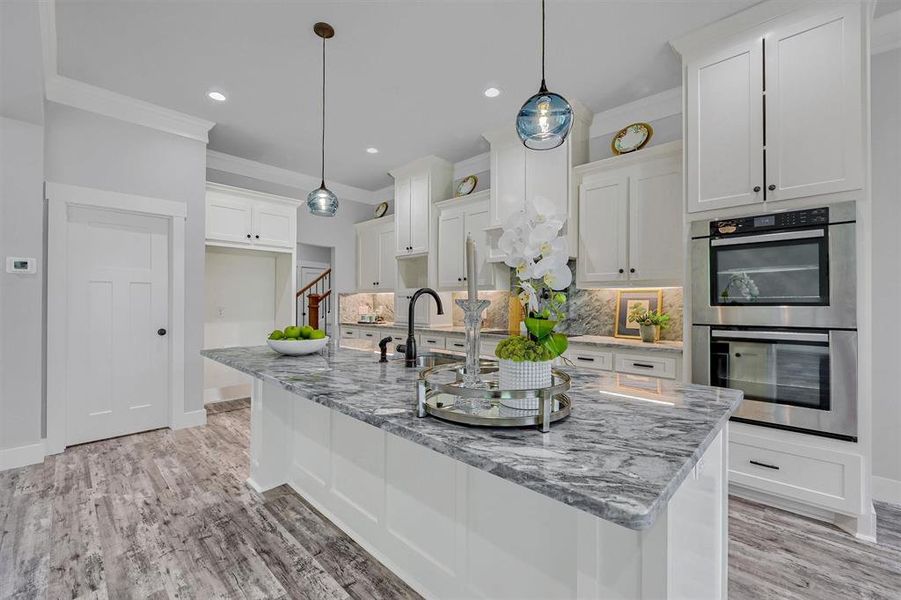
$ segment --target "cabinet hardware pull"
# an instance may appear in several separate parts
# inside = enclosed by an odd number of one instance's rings
[[[624,269],[621,268],[617,271],[621,274],[625,273],[624,272]]]
[[[457,280],[458,282],[462,281],[462,278],[458,277]]]
[[[779,466],[768,464],[753,460],[749,460],[749,463],[753,465],[774,470],[779,470],[780,468]]]
[[[260,235],[258,234],[254,236],[256,237],[254,238],[259,239],[260,237]]]
[[[775,191],[776,187],[776,185],[775,184],[771,184],[768,186],[768,190],[771,191]]]
[[[635,273],[635,268],[630,268],[630,273]]]
[[[251,237],[251,234],[248,234],[246,235],[247,239],[251,239],[252,235]]]
[[[653,369],[654,365],[644,363],[640,363],[634,362],[631,364],[635,367],[637,367],[649,369]]]
[[[580,356],[576,356],[577,360],[589,362],[593,362],[596,360],[593,358]]]
[[[464,344],[462,343],[453,343],[452,345],[456,347],[464,347]]]
[[[165,336],[167,332],[168,331],[164,328],[160,328],[159,330],[158,328],[157,334],[160,336]]]
[[[754,193],[762,191],[761,190],[761,186],[755,186],[753,189]]]

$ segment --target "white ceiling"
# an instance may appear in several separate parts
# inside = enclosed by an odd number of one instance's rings
[[[57,11],[60,74],[216,122],[210,136],[210,149],[309,174],[319,171],[320,41],[311,31],[313,23],[322,19],[334,25],[337,34],[328,44],[328,126],[326,174],[329,179],[371,190],[391,184],[386,171],[422,155],[435,154],[455,162],[487,150],[479,133],[511,122],[522,101],[536,91],[539,81],[539,2],[522,0],[312,1],[58,0]],[[755,4],[756,0],[548,0],[548,84],[552,89],[579,100],[596,113],[680,84],[679,63],[666,41]],[[211,88],[224,90],[228,102],[216,105],[205,96]],[[481,91],[490,85],[502,89],[501,97],[488,100]],[[367,146],[379,147],[380,154],[366,154]]]

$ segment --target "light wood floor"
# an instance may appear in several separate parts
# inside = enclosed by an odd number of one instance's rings
[[[74,447],[35,466],[0,473],[0,598],[415,598],[416,594],[289,489],[281,487],[260,497],[244,486],[248,466],[249,414],[246,402],[233,402],[210,411],[208,426],[178,431],[162,430]],[[879,505],[880,544],[860,543],[834,527],[733,498],[730,507],[730,599],[901,599],[901,509]]]

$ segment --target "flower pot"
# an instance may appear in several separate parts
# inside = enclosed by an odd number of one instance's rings
[[[640,335],[643,342],[647,343],[651,343],[656,342],[659,338],[659,326],[655,325],[649,325],[641,324],[639,327],[640,331]]]
[[[536,389],[550,387],[552,383],[552,361],[533,362],[529,361],[515,361],[504,359],[499,359],[499,388],[511,390]],[[537,410],[539,402],[538,397],[523,399],[503,399],[499,402],[505,406],[518,409]]]

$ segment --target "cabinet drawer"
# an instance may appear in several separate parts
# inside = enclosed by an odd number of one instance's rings
[[[373,330],[362,329],[358,331],[358,338],[365,340],[373,341],[377,342],[382,337],[379,331]]]
[[[729,476],[731,482],[750,488],[833,510],[855,513],[859,511],[861,504],[859,483],[861,468],[859,456],[822,449],[783,443],[767,438],[760,438],[735,433],[729,443]]]
[[[635,355],[617,354],[615,363],[617,372],[645,375],[673,379],[676,377],[676,361],[672,358],[658,357]]]
[[[445,348],[448,350],[464,353],[466,350],[465,338],[445,338]]]
[[[358,339],[359,335],[359,331],[356,329],[350,329],[342,327],[340,331],[340,337],[343,339]]]
[[[427,334],[421,334],[419,337],[419,347],[423,349],[429,348],[432,349],[445,349],[445,338],[441,336],[434,336]]]
[[[608,371],[613,369],[613,356],[611,352],[607,352],[575,349],[570,348],[564,355],[570,361],[577,366],[591,369]]]

